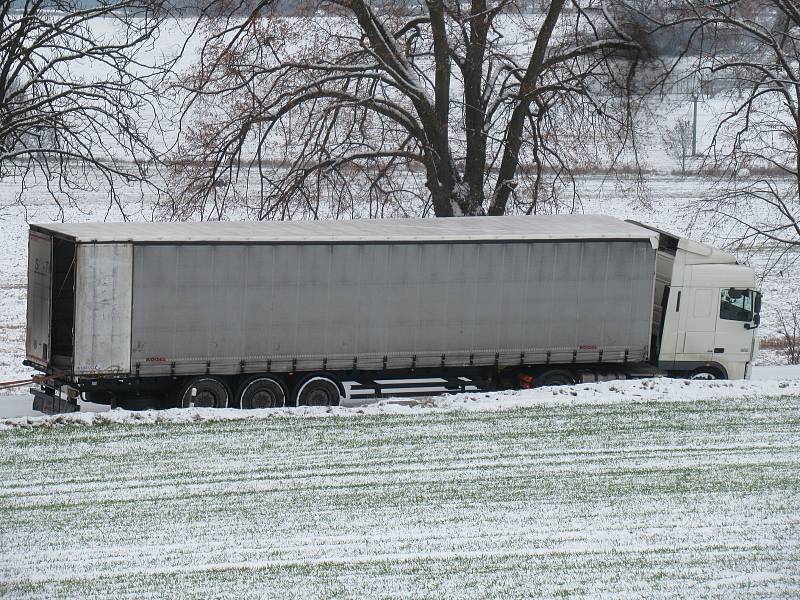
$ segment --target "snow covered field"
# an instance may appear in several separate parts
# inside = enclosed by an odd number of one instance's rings
[[[800,592],[800,382],[686,382],[664,380],[614,383],[494,395],[461,395],[412,406],[383,404],[359,409],[260,411],[232,421],[226,411],[119,414],[120,419],[81,418],[82,426],[12,427],[0,432],[0,511],[0,589],[6,597],[352,597],[646,597],[791,598]]]

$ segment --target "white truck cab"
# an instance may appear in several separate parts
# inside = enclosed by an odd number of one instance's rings
[[[655,283],[653,329],[650,360],[660,368],[673,374],[705,379],[726,378],[748,378],[757,352],[757,328],[760,322],[761,293],[757,290],[753,268],[738,263],[733,255],[692,240],[675,236],[649,227],[660,234]]]

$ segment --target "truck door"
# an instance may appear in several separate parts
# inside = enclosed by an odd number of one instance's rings
[[[29,252],[27,306],[26,354],[28,359],[42,365],[48,365],[50,357],[52,278],[52,237],[35,231],[30,231],[28,248]]]
[[[726,288],[719,291],[720,300],[714,347],[714,352],[719,355],[724,354],[727,360],[745,363],[750,360],[753,333],[752,328],[753,314],[753,291],[745,289]]]
[[[713,354],[715,338],[718,289],[701,287],[685,287],[683,292],[685,307],[681,309],[682,316],[683,346],[681,349],[679,336],[679,350],[684,354],[694,355],[694,360],[710,360]]]

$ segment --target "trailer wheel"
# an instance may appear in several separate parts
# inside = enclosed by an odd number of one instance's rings
[[[542,373],[534,379],[534,387],[573,385],[576,383],[572,373],[566,370],[558,369],[556,370],[549,370]]]
[[[237,395],[239,407],[245,409],[278,408],[285,406],[287,393],[280,381],[270,377],[256,376],[247,380],[240,386],[240,390]]]
[[[341,393],[338,384],[333,380],[325,376],[311,376],[299,382],[295,388],[293,396],[297,406],[338,406],[341,398]]]
[[[182,408],[195,407],[224,408],[228,406],[231,394],[229,389],[225,382],[216,377],[211,377],[205,376],[193,379],[183,386],[179,395],[179,404]]]

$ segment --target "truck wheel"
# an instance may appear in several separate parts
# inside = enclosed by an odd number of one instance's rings
[[[699,368],[692,371],[688,374],[687,378],[691,380],[713,380],[724,379],[717,370],[712,368]]]
[[[247,380],[243,383],[237,396],[239,400],[239,407],[243,409],[256,409],[284,407],[286,400],[286,392],[283,385],[274,378],[268,377],[257,376]]]
[[[179,404],[182,408],[195,407],[225,408],[229,405],[230,393],[228,386],[220,378],[204,376],[191,380],[181,388],[179,396]]]
[[[572,374],[566,370],[550,370],[542,373],[534,379],[534,387],[573,385],[575,384],[575,380]]]
[[[341,396],[340,389],[336,382],[327,377],[321,376],[312,376],[298,383],[295,389],[294,396],[295,402],[297,406],[338,406],[340,402]]]

